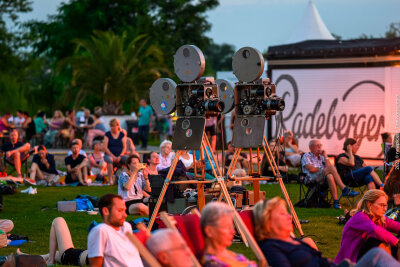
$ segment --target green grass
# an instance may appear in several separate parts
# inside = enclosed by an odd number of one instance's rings
[[[117,186],[110,187],[37,187],[38,195],[29,195],[20,193],[13,195],[6,195],[3,202],[4,208],[1,214],[1,218],[11,219],[15,225],[12,233],[27,236],[33,241],[23,245],[20,247],[23,252],[34,254],[44,254],[48,252],[49,232],[52,220],[56,217],[60,216],[64,217],[70,229],[74,244],[76,248],[86,248],[88,229],[89,224],[94,220],[101,222],[100,215],[89,215],[85,213],[61,213],[56,210],[56,205],[57,201],[74,199],[79,194],[87,194],[99,197],[105,193],[117,193]],[[299,219],[309,220],[309,224],[303,224],[302,228],[306,236],[311,236],[316,242],[325,257],[334,258],[339,248],[343,226],[338,225],[336,217],[344,213],[342,210],[327,209],[315,209],[295,208]],[[261,185],[261,189],[266,192],[267,199],[278,195],[282,195],[278,184]],[[286,187],[293,204],[298,201],[299,195],[299,185],[295,184],[288,184]],[[254,258],[253,253],[242,244],[233,244],[232,250],[243,253],[250,258]],[[11,253],[15,253],[16,247],[7,247],[2,249],[0,255],[6,255]],[[137,218],[130,215],[127,220]],[[18,191],[25,189],[27,187],[21,186]]]

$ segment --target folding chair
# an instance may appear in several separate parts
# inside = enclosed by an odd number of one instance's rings
[[[3,159],[3,166],[5,173],[7,170],[7,164],[11,166],[12,168],[10,172],[9,172],[10,174],[16,171],[14,164],[14,163],[10,161],[4,156]],[[27,177],[28,175],[28,160],[30,156],[30,155],[29,151],[28,154],[24,157],[26,158],[21,159],[21,169],[24,165],[25,173],[24,173]],[[0,151],[0,155],[5,155],[5,153],[4,151]]]
[[[368,190],[368,186],[364,184],[361,184],[356,181],[353,178],[351,181],[346,184],[352,191],[359,191],[360,193],[359,195],[355,197],[345,196],[346,201],[347,201],[352,209],[361,198],[363,196],[364,192]],[[337,169],[338,161],[338,160],[336,156],[335,157],[335,166]],[[343,178],[344,177],[341,177],[342,181],[344,181]]]
[[[295,206],[308,207],[319,207],[323,208],[324,207],[328,208],[328,203],[330,206],[331,200],[327,191],[329,187],[326,183],[320,184],[312,182],[306,183],[305,179],[307,175],[304,171],[301,165],[301,171],[299,174],[298,182],[300,186],[299,187],[300,192],[299,193],[299,202],[295,204]],[[302,161],[304,155],[303,153],[301,160]]]

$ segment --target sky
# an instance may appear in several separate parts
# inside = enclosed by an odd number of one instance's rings
[[[215,9],[207,13],[208,20],[212,25],[211,31],[205,34],[219,44],[226,43],[234,45],[236,49],[246,46],[251,46],[263,52],[267,50],[269,46],[285,44],[302,18],[308,4],[309,0],[220,0],[220,5]],[[351,39],[358,38],[362,34],[371,35],[375,37],[383,37],[391,22],[400,22],[400,0],[313,0],[322,19],[330,32],[340,36],[344,39]],[[55,14],[59,5],[64,0],[33,0],[33,11],[20,17],[24,20],[33,19],[46,20],[47,15]]]

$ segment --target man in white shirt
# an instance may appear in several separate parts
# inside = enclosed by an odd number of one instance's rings
[[[142,267],[143,265],[138,250],[129,240],[126,235],[127,232],[132,233],[131,225],[125,221],[127,216],[125,211],[126,207],[124,202],[121,196],[113,194],[108,194],[101,197],[99,201],[99,210],[103,220],[103,222],[91,230],[88,237],[88,255],[90,266],[95,267],[101,267],[99,266],[110,267],[114,266],[123,267]]]

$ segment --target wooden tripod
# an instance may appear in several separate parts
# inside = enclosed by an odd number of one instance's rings
[[[284,184],[282,178],[267,141],[264,135],[263,139],[263,143],[262,147],[264,151],[270,166],[274,175],[278,181],[280,188],[293,217],[293,221],[299,232],[302,237],[304,236],[300,223],[291,201]],[[253,167],[252,159],[253,149],[249,147],[250,157],[250,176],[237,178],[233,177],[234,180],[239,181],[253,181],[254,197],[254,203],[260,200],[260,185],[259,181],[264,180],[270,180],[274,178],[270,177],[261,177],[261,167],[260,148],[257,148],[256,152],[258,172],[254,172]],[[230,165],[227,172],[227,176],[231,178],[232,173],[235,168],[238,158],[241,152],[242,148],[236,148]]]
[[[219,185],[221,190],[221,196],[223,196],[228,205],[234,208],[234,206],[230,197],[223,177],[217,161],[214,155],[211,151],[211,146],[205,134],[203,134],[202,139],[200,150],[200,157],[202,164],[201,171],[201,175],[197,174],[198,169],[194,163],[194,177],[200,180],[178,181],[171,181],[174,172],[177,164],[179,160],[180,155],[182,151],[178,150],[172,163],[170,169],[164,182],[163,188],[157,201],[156,205],[149,222],[148,229],[151,229],[154,223],[156,215],[157,215],[163,199],[164,199],[167,189],[170,184],[196,184],[197,186],[198,205],[200,210],[204,207],[205,203],[204,184],[211,184],[215,183]],[[205,175],[204,154],[205,154],[211,166],[214,179],[210,180],[205,180]],[[245,236],[239,227],[237,228],[242,238],[247,246],[247,240]],[[193,162],[196,162],[195,155],[195,151],[192,151],[193,157]],[[213,162],[215,163],[215,168],[214,166]]]

